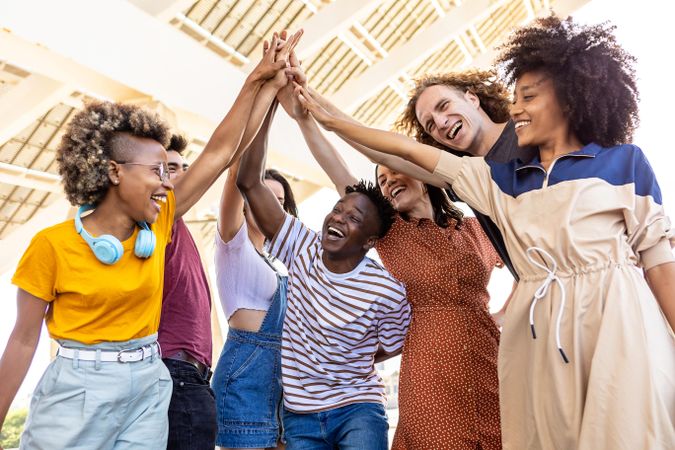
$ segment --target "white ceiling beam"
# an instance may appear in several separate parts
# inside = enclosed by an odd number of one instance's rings
[[[6,23],[3,23],[2,7],[0,7],[0,54],[3,59],[36,74],[42,74],[50,78],[70,85],[89,94],[107,99],[120,101],[141,96],[140,92],[120,83],[112,78],[108,77],[51,50],[42,43],[32,41],[22,38],[11,32]]]
[[[196,0],[129,0],[130,3],[138,7],[157,19],[162,22],[168,22],[174,18],[177,14],[181,13],[191,6]]]
[[[0,2],[0,53],[3,59],[44,75],[65,82],[78,90],[81,83],[95,95],[119,94],[112,99],[126,101],[137,98],[150,98],[162,102],[175,112],[179,127],[189,135],[194,133],[183,125],[182,117],[188,117],[193,124],[204,121],[207,126],[200,126],[199,137],[207,139],[232,104],[246,76],[225,60],[175,28],[160,22],[128,2],[93,2],[85,0],[70,0],[66,2],[51,2],[25,0],[20,2]],[[325,186],[330,184],[324,174],[309,156],[307,147],[293,120],[281,112],[273,124],[270,142],[272,158],[278,151],[279,168],[304,175],[311,181]],[[370,165],[350,151],[345,158],[355,172],[370,176]],[[346,148],[337,138],[337,148]],[[121,87],[126,92],[114,92]],[[5,50],[12,56],[5,58]]]
[[[63,99],[68,97],[73,89],[61,82],[36,74],[32,74],[22,80],[14,87],[10,89],[0,96],[0,144],[0,146],[27,127],[37,119],[46,113]]]
[[[300,60],[305,60],[318,51],[341,32],[349,28],[352,24],[375,10],[385,0],[339,0],[328,4],[300,25],[305,31],[296,52]],[[251,62],[245,70],[250,71],[256,62]],[[257,55],[261,53],[261,46],[251,53]],[[297,30],[288,30],[294,32]]]
[[[37,232],[49,226],[63,221],[67,219],[71,208],[70,204],[65,197],[60,197],[51,204],[38,212],[28,221],[13,231],[0,241],[0,270],[0,274],[3,274],[10,270],[14,269],[19,259],[28,246],[29,242]]]
[[[17,165],[4,163],[0,162],[0,183],[2,183],[50,192],[62,193],[61,178],[57,175],[41,171],[30,169]]]
[[[347,81],[339,91],[334,94],[333,99],[336,104],[343,109],[351,111],[364,101],[375,94],[390,82],[391,78],[408,67],[420,63],[427,57],[445,45],[468,26],[487,15],[506,2],[506,0],[500,0],[492,2],[488,0],[474,0],[464,3],[450,12],[416,35],[404,44],[390,52],[388,57],[376,63],[356,78]]]

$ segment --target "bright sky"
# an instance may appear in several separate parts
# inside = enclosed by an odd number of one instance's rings
[[[620,42],[638,58],[637,70],[641,95],[641,126],[633,142],[642,148],[649,159],[660,183],[667,213],[675,220],[675,177],[670,173],[675,165],[675,158],[670,144],[661,142],[668,136],[666,132],[672,127],[670,107],[675,104],[675,90],[672,86],[673,81],[667,78],[675,72],[668,45],[664,40],[672,26],[671,20],[675,13],[675,3],[653,0],[642,0],[637,8],[636,2],[605,0],[594,0],[575,15],[578,21],[593,23],[609,20],[618,26],[617,34]],[[0,279],[0,349],[4,349],[16,317],[15,288],[9,284],[10,274],[4,274]],[[49,338],[43,333],[36,357],[14,405],[25,405],[30,394],[49,361]],[[309,226],[318,229],[328,208],[338,196],[332,191],[324,189],[300,206],[301,216]],[[497,310],[510,290],[511,282],[510,277],[505,269],[495,271],[490,286],[490,292],[493,298],[492,308]]]

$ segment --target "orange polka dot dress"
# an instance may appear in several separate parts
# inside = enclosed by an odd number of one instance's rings
[[[404,220],[398,217],[387,236],[379,241],[376,248],[385,267],[406,286],[408,299],[412,307],[412,318],[403,351],[399,384],[399,419],[392,450],[481,449],[501,449],[497,364],[499,332],[489,313],[487,305],[489,298],[487,287],[492,269],[502,263],[476,219],[466,218],[458,231],[454,221],[445,229],[428,219]]]

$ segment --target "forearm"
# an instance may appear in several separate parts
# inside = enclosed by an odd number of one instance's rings
[[[249,77],[242,88],[233,106],[214,132],[206,146],[191,166],[189,171],[174,183],[174,192],[176,200],[175,218],[179,218],[193,206],[210,187],[234,159],[236,151],[240,144],[245,127],[255,98],[263,83]]]
[[[0,384],[0,430],[5,419],[12,402],[27,373],[36,350],[39,339],[39,329],[37,332],[24,337],[16,336],[19,334],[15,329],[10,336],[7,346],[0,362],[0,379],[3,381]]]
[[[646,277],[649,285],[672,330],[675,330],[675,262],[668,262],[670,263],[661,264],[651,268],[646,273]]]
[[[244,137],[252,139],[260,125],[267,108],[261,113],[258,109],[258,97],[263,93],[265,84],[260,80],[247,78],[232,107],[218,126],[200,156],[212,154],[224,162],[223,169],[234,159],[236,150],[244,143]],[[255,130],[249,131],[249,125],[253,113],[261,114]]]
[[[244,216],[243,212],[244,204],[244,200],[239,190],[236,185],[239,165],[239,161],[235,161],[230,167],[224,184],[219,213],[219,218],[217,230],[223,243],[232,240],[243,224]]]
[[[440,156],[440,150],[434,147],[422,144],[404,135],[368,127],[334,116],[325,123],[327,129],[334,131],[346,139],[361,145],[357,150],[362,151],[364,147],[383,153],[400,157],[423,168],[429,172],[433,172]]]
[[[240,144],[234,157],[235,159],[246,149],[252,145],[253,140],[257,135],[268,112],[279,90],[269,82],[264,84],[258,93],[257,97],[253,106]]]
[[[264,123],[250,147],[242,156],[237,181],[237,186],[245,198],[256,221],[261,231],[266,238],[270,239],[274,236],[285,220],[285,213],[272,191],[265,185],[262,179],[266,156],[267,144],[267,136],[276,105],[273,105],[268,112]]]
[[[357,181],[356,177],[350,172],[344,160],[335,148],[321,131],[314,119],[308,116],[297,121],[306,143],[317,162],[332,181],[340,195],[344,195],[346,186],[355,184]]]

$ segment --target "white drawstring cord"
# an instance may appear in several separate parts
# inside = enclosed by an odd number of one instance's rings
[[[560,339],[560,333],[561,321],[566,299],[565,291],[563,283],[556,274],[557,264],[554,258],[546,251],[538,247],[533,246],[527,249],[527,257],[531,263],[547,272],[547,277],[535,292],[530,306],[529,315],[530,326],[533,338],[536,339],[536,334],[534,322],[534,309],[538,301],[542,299],[547,293],[552,282],[557,282],[561,291],[561,302],[556,322],[556,343],[559,351],[565,363],[570,363],[562,347]],[[551,269],[535,260],[532,255],[535,251],[551,262]]]

